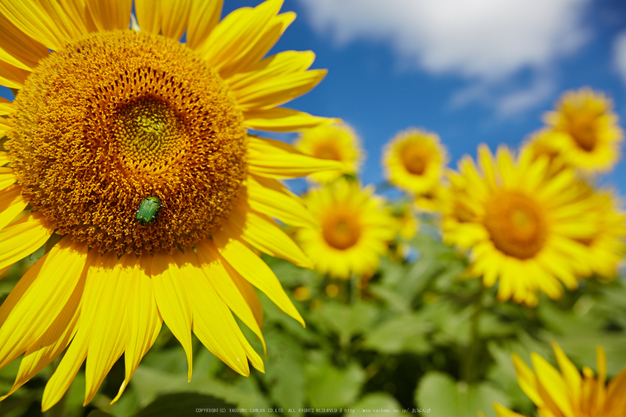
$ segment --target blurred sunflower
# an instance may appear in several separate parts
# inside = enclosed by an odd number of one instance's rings
[[[562,155],[565,163],[574,167],[579,168],[585,172],[603,172],[612,168],[620,158],[620,144],[623,139],[623,133],[618,124],[618,116],[611,110],[612,102],[601,93],[596,93],[588,87],[579,90],[566,92],[557,106],[557,110],[545,114],[544,120],[548,127],[544,133],[545,137],[543,145],[548,147],[552,153]]]
[[[532,134],[529,140],[525,142],[522,146],[524,152],[529,152],[537,158],[547,157],[549,162],[548,167],[548,175],[552,176],[569,167],[563,156],[552,144],[553,133],[548,129],[544,128]]]
[[[413,203],[416,209],[421,212],[440,212],[443,208],[445,204],[445,199],[447,198],[449,185],[445,184],[445,178],[440,181],[432,188],[424,193],[416,195],[413,200]]]
[[[519,386],[524,392],[536,405],[538,414],[542,416],[593,417],[622,417],[626,415],[626,367],[606,385],[607,372],[606,361],[606,354],[601,346],[597,346],[596,352],[597,378],[589,367],[583,367],[582,376],[574,365],[557,344],[553,343],[554,352],[561,371],[560,373],[542,357],[535,353],[531,355],[534,371],[527,366],[518,355],[513,354],[513,360],[515,367]],[[499,417],[524,417],[496,403],[494,407]]]
[[[310,261],[272,218],[297,226],[316,225],[302,202],[284,188],[278,179],[296,177],[326,169],[337,169],[337,163],[312,158],[281,142],[247,136],[247,128],[276,131],[300,130],[327,123],[328,120],[278,106],[310,90],[325,76],[324,70],[307,71],[314,59],[314,53],[289,51],[263,58],[296,16],[292,13],[278,14],[282,0],[268,0],[257,7],[238,9],[220,21],[222,1],[135,1],[135,7],[141,32],[130,30],[131,0],[108,2],[63,2],[49,8],[34,2],[0,2],[0,84],[17,90],[14,102],[2,102],[0,128],[10,137],[0,161],[11,166],[0,168],[0,269],[5,269],[47,243],[59,242],[22,277],[0,308],[0,369],[23,355],[12,393],[68,348],[43,392],[42,409],[47,410],[61,398],[86,358],[86,405],[94,396],[113,364],[124,354],[126,373],[116,401],[165,322],[186,351],[190,379],[192,366],[191,330],[209,350],[240,374],[249,375],[249,364],[263,372],[263,362],[239,329],[233,313],[263,341],[261,308],[253,287],[257,287],[290,316],[304,323],[271,270],[251,248],[309,267]],[[135,215],[147,200],[151,209],[142,214],[142,226]],[[186,31],[187,44],[178,43]]]
[[[483,276],[484,285],[491,288],[499,278],[498,299],[503,302],[509,299],[532,306],[537,303],[537,289],[556,299],[562,295],[561,280],[570,290],[577,287],[576,276],[590,273],[589,249],[577,240],[591,237],[597,229],[591,211],[594,202],[588,198],[582,198],[572,170],[566,170],[553,177],[547,175],[547,158],[536,159],[528,152],[523,152],[515,159],[507,147],[499,147],[495,160],[487,146],[481,145],[478,150],[479,171],[470,157],[464,157],[459,163],[459,172],[450,172],[449,177],[451,182],[450,195],[443,214],[442,225],[445,241],[470,250],[470,275]]]
[[[447,153],[444,146],[440,144],[438,135],[419,129],[412,128],[397,134],[386,146],[384,151],[383,162],[387,178],[390,183],[413,194],[427,194],[435,188],[441,177],[447,161]]]
[[[351,127],[346,124],[334,124],[327,126],[322,126],[306,130],[301,133],[295,144],[297,148],[306,154],[312,155],[318,158],[322,159],[338,161],[342,163],[341,170],[320,172],[311,175],[307,177],[311,182],[324,183],[330,182],[345,174],[349,174],[353,175],[357,173],[363,158],[363,151],[361,147],[359,138]]]
[[[626,217],[616,196],[610,190],[596,191],[584,183],[585,194],[594,200],[592,211],[596,224],[596,231],[590,237],[580,240],[588,249],[590,253],[590,266],[592,271],[597,274],[601,280],[611,280],[617,276],[619,266],[626,254]]]
[[[296,238],[305,252],[315,264],[315,268],[322,273],[326,273],[333,277],[348,279],[351,273],[359,276],[373,274],[378,266],[380,256],[386,252],[389,241],[393,239],[396,232],[396,223],[384,201],[381,197],[374,195],[372,186],[362,188],[355,182],[341,178],[331,184],[312,190],[304,198],[309,210],[321,225],[321,229],[301,228],[296,231]]]

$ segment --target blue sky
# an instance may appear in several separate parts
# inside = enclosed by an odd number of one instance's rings
[[[493,149],[502,142],[516,147],[528,135],[542,125],[541,117],[565,90],[588,86],[605,92],[612,100],[623,127],[626,119],[626,2],[619,0],[286,0],[281,11],[295,11],[298,15],[271,53],[287,50],[312,50],[318,55],[313,68],[328,68],[328,75],[312,92],[291,102],[287,106],[318,115],[341,118],[353,127],[360,136],[367,155],[362,171],[362,182],[377,184],[384,180],[380,162],[382,146],[398,132],[409,127],[420,127],[438,133],[450,153],[452,167],[463,154],[475,155],[477,144],[485,142]],[[626,195],[626,162],[622,161],[603,181]],[[225,0],[224,14],[240,7],[258,5],[261,0]],[[294,135],[274,135],[290,142]],[[300,190],[304,184],[296,182],[293,187]]]
[[[502,142],[516,147],[529,134],[542,125],[541,115],[552,108],[564,90],[588,86],[603,91],[612,98],[622,126],[626,120],[626,3],[622,0],[471,0],[286,0],[282,11],[295,11],[298,15],[272,52],[284,50],[312,50],[318,55],[313,68],[328,68],[328,76],[311,93],[291,102],[289,106],[318,115],[341,118],[355,128],[367,152],[362,174],[363,183],[380,183],[383,179],[380,161],[382,146],[399,131],[415,125],[438,133],[450,154],[452,167],[464,153],[475,155],[477,145],[483,141],[493,149]],[[604,181],[626,195],[626,162],[622,161]],[[240,7],[257,5],[260,1],[226,0],[224,12]],[[617,52],[619,35],[624,36],[621,53]]]

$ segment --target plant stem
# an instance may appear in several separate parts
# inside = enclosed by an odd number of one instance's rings
[[[476,362],[481,345],[479,330],[480,317],[485,308],[483,300],[484,291],[484,287],[481,283],[480,289],[475,296],[474,310],[470,318],[470,340],[469,347],[466,354],[463,355],[461,374],[461,379],[469,384],[476,379]]]

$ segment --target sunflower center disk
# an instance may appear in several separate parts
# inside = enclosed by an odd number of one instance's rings
[[[355,245],[359,240],[361,233],[361,228],[356,217],[345,213],[337,213],[328,217],[322,221],[323,236],[328,245],[336,249],[343,250],[347,249]]]
[[[426,169],[426,164],[427,156],[425,150],[418,146],[410,146],[405,149],[402,155],[403,162],[408,172],[414,175],[423,175]]]
[[[492,197],[488,203],[485,215],[485,225],[496,248],[507,255],[521,259],[531,258],[541,250],[547,237],[547,229],[546,222],[538,204],[532,199],[522,194],[511,191],[501,191]]]
[[[318,145],[315,149],[314,154],[317,158],[329,160],[333,160],[340,161],[341,159],[341,155],[335,144],[329,143]]]
[[[580,116],[573,120],[571,125],[570,132],[574,139],[583,150],[590,152],[595,148],[597,140],[596,135],[596,130],[594,124],[594,117],[590,115]]]
[[[62,235],[68,234],[102,252],[138,253],[190,247],[216,230],[230,211],[246,173],[246,134],[241,113],[220,76],[185,46],[167,38],[134,31],[117,31],[92,34],[53,53],[33,71],[15,100],[14,126],[7,144],[24,195],[34,209],[41,211]],[[156,197],[162,205],[156,218],[144,226],[135,220],[138,207],[147,197]]]
[[[118,149],[121,161],[130,169],[141,171],[146,169],[154,171],[156,164],[166,168],[161,162],[167,161],[173,156],[177,156],[185,140],[184,123],[176,113],[166,102],[154,97],[141,97],[122,106],[116,112],[112,133]]]

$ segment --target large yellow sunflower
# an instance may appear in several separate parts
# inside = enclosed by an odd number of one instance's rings
[[[306,130],[301,133],[295,144],[297,148],[307,154],[312,155],[318,158],[338,161],[342,163],[342,167],[340,170],[315,173],[306,178],[313,182],[324,183],[330,182],[345,174],[357,174],[363,158],[363,151],[361,147],[359,138],[351,127],[346,124],[334,124],[327,126],[322,126],[315,128]]]
[[[485,286],[492,287],[499,278],[498,298],[503,301],[513,298],[515,302],[536,305],[538,289],[555,299],[562,295],[561,281],[570,289],[577,288],[577,276],[590,273],[589,249],[578,240],[591,238],[597,229],[591,209],[594,203],[592,199],[582,197],[572,170],[566,170],[553,177],[547,175],[548,158],[535,158],[530,152],[523,152],[515,159],[507,147],[500,147],[495,159],[486,146],[482,145],[478,149],[480,170],[474,164],[473,160],[466,156],[459,163],[458,172],[450,172],[451,189],[443,215],[442,224],[445,241],[470,250],[470,275],[482,276]]]
[[[313,190],[304,198],[309,209],[321,225],[321,229],[302,228],[297,230],[296,237],[305,252],[313,262],[316,269],[333,277],[348,279],[351,273],[359,276],[373,274],[376,270],[380,257],[387,249],[389,241],[393,239],[396,232],[396,222],[383,199],[373,193],[373,187],[369,186],[362,189],[356,182],[343,179],[339,179],[331,184]]]
[[[601,93],[596,93],[588,87],[579,90],[566,92],[557,106],[557,111],[547,112],[544,117],[545,122],[548,126],[538,138],[544,137],[540,146],[549,148],[549,152],[562,156],[565,163],[586,172],[603,172],[612,168],[619,159],[621,151],[619,146],[623,139],[623,133],[618,124],[618,116],[611,110],[612,105],[610,100]]]
[[[447,153],[445,147],[441,145],[438,135],[424,130],[411,128],[396,135],[386,146],[384,151],[383,162],[387,177],[390,183],[413,194],[427,194],[435,189],[442,176],[447,160]]]
[[[565,417],[622,417],[626,415],[626,367],[606,385],[607,374],[606,355],[601,345],[596,347],[597,377],[591,368],[585,366],[582,371],[582,375],[557,344],[553,343],[554,352],[561,372],[558,371],[542,357],[534,352],[531,357],[534,371],[524,363],[518,355],[512,354],[519,385],[524,392],[536,405],[538,414],[542,416]],[[499,417],[524,417],[496,403],[494,407]]]
[[[1,103],[0,127],[9,137],[0,170],[0,270],[8,267],[48,243],[61,240],[23,276],[0,308],[0,369],[23,355],[12,393],[66,350],[45,389],[42,402],[44,411],[57,403],[86,359],[86,405],[94,396],[113,364],[124,354],[126,375],[115,402],[165,322],[186,352],[191,378],[192,332],[212,352],[240,374],[249,375],[249,364],[263,372],[263,361],[241,333],[235,315],[261,339],[262,312],[254,287],[263,292],[288,315],[303,321],[270,268],[253,252],[253,248],[309,267],[310,261],[273,219],[296,226],[315,225],[315,221],[298,198],[286,190],[279,180],[337,167],[337,163],[310,157],[278,141],[247,136],[247,130],[293,131],[324,124],[328,120],[278,106],[310,90],[323,78],[325,70],[306,71],[314,60],[314,53],[289,51],[263,58],[296,16],[292,13],[278,14],[282,0],[268,0],[257,7],[238,9],[220,21],[222,1],[186,0],[134,1],[140,31],[130,30],[131,0],[103,2],[72,1],[0,1],[0,83],[17,91],[13,103]],[[178,42],[186,31],[186,44]]]

